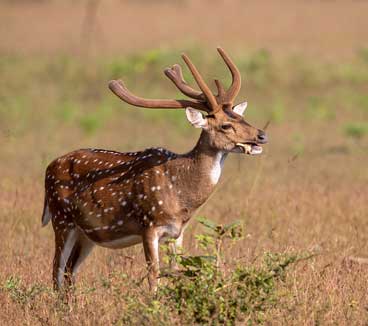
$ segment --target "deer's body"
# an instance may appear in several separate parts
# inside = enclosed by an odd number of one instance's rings
[[[47,168],[45,184],[46,191],[44,211],[42,221],[45,226],[51,218],[55,234],[55,252],[53,274],[55,288],[71,284],[78,267],[88,255],[94,245],[110,248],[123,248],[142,242],[149,269],[149,279],[151,287],[155,288],[159,266],[159,255],[158,250],[160,241],[167,239],[176,239],[177,245],[181,246],[184,229],[196,209],[204,203],[213,190],[219,179],[224,161],[229,152],[257,154],[262,150],[256,144],[266,142],[264,133],[246,123],[241,116],[245,108],[244,104],[233,108],[230,101],[240,86],[236,71],[230,60],[220,49],[220,53],[233,73],[233,85],[226,94],[221,85],[217,82],[219,94],[216,98],[208,93],[201,80],[197,80],[196,71],[185,56],[186,61],[201,88],[203,93],[191,89],[182,79],[180,67],[175,66],[167,74],[184,93],[198,99],[198,101],[146,100],[135,97],[120,83],[113,81],[110,87],[122,99],[134,105],[150,107],[186,107],[190,104],[211,114],[205,119],[197,110],[187,109],[187,118],[195,126],[203,129],[199,140],[193,150],[186,154],[176,154],[161,148],[153,148],[138,152],[126,153],[105,150],[89,149],[76,150],[53,161]]]
[[[45,185],[47,199],[45,205],[43,223],[46,224],[52,215],[53,228],[61,234],[60,239],[56,239],[55,278],[61,284],[61,275],[67,272],[75,273],[83,257],[82,253],[93,248],[94,244],[109,248],[123,248],[142,242],[146,232],[153,227],[157,230],[153,236],[159,241],[169,238],[182,240],[183,229],[196,209],[206,201],[218,181],[226,154],[203,147],[201,138],[195,148],[187,154],[180,155],[161,148],[153,148],[138,152],[125,153],[96,149],[83,149],[72,152],[53,161],[47,168]],[[67,263],[64,271],[58,267],[64,265],[63,260]],[[74,246],[82,247],[75,251]]]

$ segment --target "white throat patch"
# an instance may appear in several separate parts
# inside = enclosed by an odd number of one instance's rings
[[[222,170],[224,163],[224,162],[226,155],[224,152],[221,151],[217,153],[211,169],[210,172],[210,178],[213,185],[217,184],[221,175]]]

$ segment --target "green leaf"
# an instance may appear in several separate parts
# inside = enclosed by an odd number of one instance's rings
[[[214,231],[216,231],[218,227],[218,225],[214,222],[210,220],[203,217],[197,217],[197,221],[206,227]]]

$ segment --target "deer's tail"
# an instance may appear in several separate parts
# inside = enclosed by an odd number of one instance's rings
[[[51,218],[51,213],[48,204],[46,196],[45,195],[44,204],[44,205],[42,217],[42,225],[43,227],[47,225],[50,222]]]

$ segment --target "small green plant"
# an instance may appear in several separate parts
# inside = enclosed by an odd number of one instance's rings
[[[344,133],[349,137],[354,138],[352,139],[358,140],[362,139],[368,132],[368,124],[364,123],[349,123],[351,124],[347,124],[344,129]]]
[[[79,125],[82,130],[87,134],[92,134],[98,130],[101,127],[102,123],[100,117],[96,114],[91,113],[80,118],[79,121]]]
[[[102,104],[100,108],[97,110],[88,113],[84,115],[81,115],[78,121],[79,126],[86,134],[90,135],[94,133],[100,129],[106,122],[109,119],[113,112],[110,106],[106,105],[107,104]]]
[[[168,270],[162,277],[162,284],[158,289],[154,300],[150,299],[143,301],[139,298],[127,297],[129,309],[121,321],[125,323],[152,323],[167,324],[168,320],[178,320],[179,324],[198,325],[234,325],[240,322],[249,324],[262,322],[265,312],[278,302],[277,284],[284,280],[286,267],[302,258],[296,254],[279,254],[265,253],[260,262],[248,265],[241,261],[232,262],[224,261],[223,249],[242,238],[243,230],[242,224],[238,222],[222,225],[200,217],[199,222],[206,228],[207,232],[196,236],[197,243],[203,252],[199,255],[193,256],[168,252],[168,260],[174,259],[179,266],[179,270],[174,272]]]
[[[3,284],[3,289],[9,293],[12,300],[22,306],[32,302],[37,296],[46,290],[46,288],[39,284],[34,284],[28,288],[22,284],[21,279],[17,277],[12,276],[6,280],[4,286]]]

